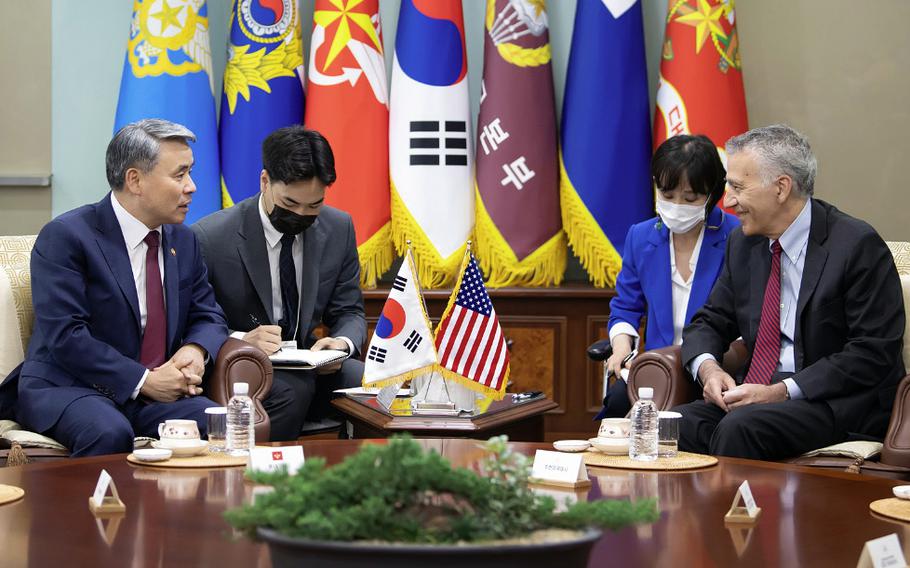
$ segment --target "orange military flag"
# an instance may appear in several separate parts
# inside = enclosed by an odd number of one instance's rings
[[[388,146],[388,93],[378,4],[378,0],[316,0],[308,71],[305,125],[323,134],[331,145],[334,152],[337,180],[326,193],[326,203],[350,213],[354,222],[361,267],[361,283],[367,287],[374,287],[378,278],[390,267],[394,257],[390,221],[390,192]]]
[[[658,146],[668,138],[678,134],[705,134],[718,146],[722,161],[726,162],[723,146],[728,139],[747,130],[748,124],[734,2],[730,0],[670,0],[666,22],[666,30],[662,53],[654,126],[654,148]]]

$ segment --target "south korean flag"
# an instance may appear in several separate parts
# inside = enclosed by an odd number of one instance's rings
[[[437,363],[437,356],[429,319],[427,315],[411,252],[409,248],[385,304],[367,350],[362,383],[363,387],[382,387],[401,383],[406,380],[430,372]]]

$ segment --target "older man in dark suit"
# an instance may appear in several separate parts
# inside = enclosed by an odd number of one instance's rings
[[[845,440],[851,435],[881,438],[885,433],[898,382],[905,374],[901,356],[904,314],[900,282],[889,249],[871,226],[812,196],[817,163],[806,138],[789,127],[778,125],[753,130],[727,141],[727,192],[724,204],[738,215],[743,226],[729,237],[724,268],[708,300],[683,333],[682,359],[703,389],[704,399],[677,408],[683,415],[680,433],[680,449],[703,453],[759,459],[781,459]],[[742,335],[750,355],[743,375],[734,379],[717,364],[730,342]]]
[[[360,271],[352,218],[346,213],[323,204],[326,190],[335,180],[334,158],[328,142],[318,133],[297,125],[272,132],[263,143],[263,168],[260,178],[260,194],[249,198],[230,208],[207,216],[192,227],[200,241],[216,298],[227,316],[228,326],[236,335],[272,355],[284,344],[313,350],[336,349],[348,352],[350,359],[313,371],[275,370],[274,382],[290,386],[295,392],[295,402],[276,408],[265,401],[264,405],[272,421],[272,439],[296,439],[306,418],[321,419],[327,414],[331,390],[360,384],[364,364],[356,359],[367,334],[360,283]],[[329,335],[317,340],[314,331],[323,323]]]

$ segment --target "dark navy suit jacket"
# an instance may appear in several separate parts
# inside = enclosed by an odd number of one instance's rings
[[[31,430],[42,432],[52,427],[70,403],[79,398],[100,393],[120,405],[128,401],[146,369],[138,362],[142,340],[138,297],[125,242],[108,195],[98,203],[81,207],[57,217],[41,229],[31,256],[31,276],[35,323],[26,358],[4,384],[0,410],[12,408],[11,396],[18,378],[17,419]],[[215,301],[198,244],[192,230],[182,225],[163,225],[161,245],[164,259],[164,285],[167,314],[167,357],[186,343],[199,344],[214,359],[227,336],[227,328],[222,311]]]
[[[621,269],[616,282],[616,295],[610,303],[610,316],[608,328],[621,321],[628,323],[639,330],[642,316],[647,312],[646,346],[649,350],[673,344],[673,317],[669,230],[655,217],[631,227],[626,237]],[[690,322],[692,317],[707,299],[723,265],[727,235],[740,224],[737,218],[715,207],[708,218],[693,281],[686,314],[686,322]]]

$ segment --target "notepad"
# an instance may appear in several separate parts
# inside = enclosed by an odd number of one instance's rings
[[[326,350],[314,351],[306,349],[295,349],[283,348],[269,357],[272,363],[274,368],[309,369],[313,369],[334,363],[345,359],[348,355],[346,352],[338,350]]]

